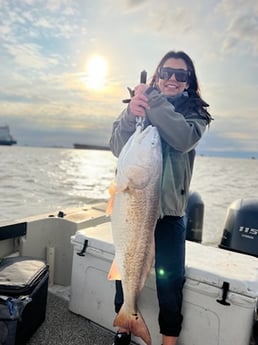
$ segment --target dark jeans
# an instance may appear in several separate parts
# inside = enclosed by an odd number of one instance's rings
[[[182,291],[185,279],[185,234],[186,232],[183,217],[178,217],[166,216],[158,220],[155,231],[155,264],[156,278],[157,294],[160,308],[158,320],[159,320],[160,330],[161,334],[169,336],[178,336],[180,332],[183,318],[181,313],[182,301]],[[116,281],[115,308],[117,314],[123,303],[123,294],[121,281]]]

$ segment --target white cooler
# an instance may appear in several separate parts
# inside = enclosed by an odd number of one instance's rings
[[[178,343],[180,345],[248,345],[250,340],[252,326],[258,293],[258,262],[257,258],[227,251],[217,248],[204,246],[193,242],[187,242],[186,267],[186,280],[184,291],[183,313],[184,317],[183,328]],[[107,275],[114,255],[110,222],[98,226],[77,231],[71,240],[74,247],[72,274],[71,296],[69,308],[73,312],[81,315],[104,327],[114,331],[113,322],[115,316],[114,309],[114,282],[107,279]],[[161,345],[161,340],[157,319],[158,315],[158,308],[155,284],[155,274],[152,270],[139,299],[138,304],[140,310],[150,331],[153,345]],[[134,336],[133,340],[140,344],[145,343]]]

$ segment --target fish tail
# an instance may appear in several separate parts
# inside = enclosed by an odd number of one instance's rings
[[[133,335],[141,338],[147,345],[151,345],[151,337],[147,326],[140,312],[139,311],[135,314],[130,315],[130,314],[122,307],[115,319],[113,324],[114,326],[124,328],[129,330]]]
[[[136,316],[135,317],[131,319],[130,329],[131,333],[138,337],[140,337],[147,345],[151,345],[151,337],[147,326],[140,312],[138,311]]]
[[[129,331],[130,325],[130,316],[126,311],[123,306],[122,306],[119,312],[116,316],[113,323],[113,326],[128,329]]]

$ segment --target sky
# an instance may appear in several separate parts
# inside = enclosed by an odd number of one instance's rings
[[[112,124],[126,105],[121,101],[129,96],[127,86],[132,88],[138,84],[141,71],[146,69],[149,79],[163,55],[171,50],[182,50],[191,56],[194,62],[203,99],[210,105],[209,110],[214,119],[199,145],[200,151],[219,152],[258,152],[258,0],[205,0],[201,1],[183,0],[44,0],[0,0],[0,124],[8,124],[13,135],[20,145],[73,147],[73,143],[107,144],[112,130]],[[92,74],[95,80],[93,84]]]

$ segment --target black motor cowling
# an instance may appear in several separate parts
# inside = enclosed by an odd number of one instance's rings
[[[219,247],[225,249],[247,254],[258,257],[258,199],[253,199],[240,199],[233,202],[228,208],[225,222],[224,227],[223,235]]]
[[[203,221],[204,215],[204,204],[199,193],[195,192],[190,192],[189,196],[185,213],[186,235],[186,240],[192,241],[200,243],[202,240]]]

